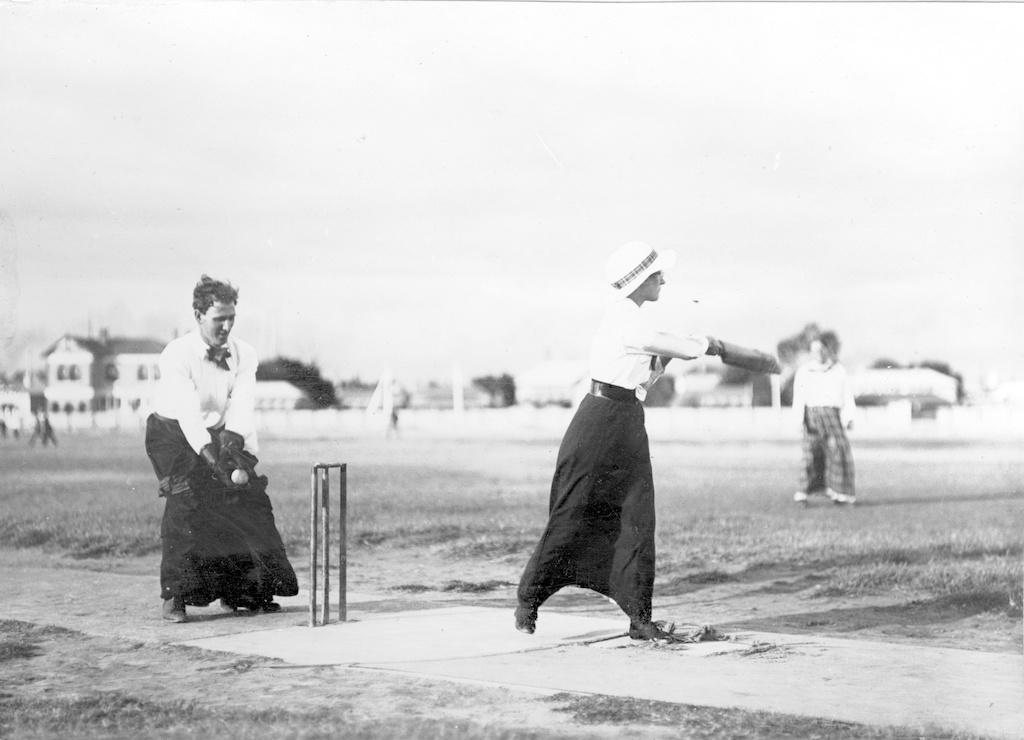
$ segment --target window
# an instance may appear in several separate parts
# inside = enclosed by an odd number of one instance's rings
[[[53,402],[50,407],[52,412],[57,414],[60,410],[60,406],[58,402]]]
[[[81,368],[76,365],[70,366],[68,375],[71,380],[79,380],[81,377]]]
[[[74,410],[74,409],[73,405],[69,402],[64,405],[63,409],[64,413],[69,414],[71,414]]]
[[[67,377],[67,368],[63,365],[59,365],[56,372],[56,376],[58,380],[65,380]]]
[[[105,370],[105,375],[108,381],[113,381],[117,380],[119,376],[119,372],[116,363],[107,363]]]
[[[152,377],[155,381],[160,379],[160,370],[158,365],[154,365],[152,369]]]
[[[78,411],[84,413],[87,409],[87,404],[84,402],[80,402],[78,406]]]
[[[148,380],[148,368],[144,365],[139,365],[137,372],[137,376],[138,380]]]

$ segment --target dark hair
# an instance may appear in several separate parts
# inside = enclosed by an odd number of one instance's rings
[[[834,331],[826,331],[821,333],[819,339],[823,345],[833,357],[838,357],[841,344],[837,335]]]
[[[239,291],[228,282],[220,281],[203,274],[193,290],[193,308],[203,314],[216,302],[237,304]]]

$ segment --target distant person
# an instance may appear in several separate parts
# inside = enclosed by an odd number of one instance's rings
[[[44,411],[42,421],[42,429],[43,437],[42,441],[44,446],[49,443],[56,447],[57,445],[57,439],[52,425],[47,414]]]
[[[3,439],[7,439],[8,435],[8,426],[5,420],[0,419],[0,435]]]
[[[204,606],[219,598],[225,610],[241,608],[256,612],[281,611],[273,596],[298,594],[298,583],[276,526],[265,477],[255,475],[258,447],[254,410],[257,357],[254,347],[232,336],[238,292],[231,284],[203,276],[192,292],[196,330],[170,342],[160,355],[155,411],[147,419],[145,447],[159,482],[159,495],[166,499],[162,523],[161,591],[164,620],[186,622],[186,605]]]
[[[854,469],[851,447],[846,432],[852,426],[855,403],[846,370],[838,360],[839,342],[834,332],[825,332],[810,342],[810,359],[796,371],[793,389],[793,413],[801,425],[803,442],[803,486],[793,496],[795,502],[805,504],[810,496],[823,494],[837,504],[855,504]]]
[[[642,403],[650,387],[658,380],[671,358],[693,359],[706,354],[717,354],[721,344],[711,337],[660,331],[653,327],[642,305],[659,299],[665,271],[675,263],[675,252],[660,253],[641,242],[630,242],[613,251],[605,267],[612,298],[591,345],[590,366],[592,380],[589,394],[583,398],[561,442],[550,492],[549,521],[519,581],[515,626],[521,632],[534,633],[539,608],[554,592],[571,585],[591,589],[613,599],[630,619],[629,637],[640,640],[671,638],[671,631],[652,621],[652,601],[655,570],[655,513],[653,477]]]
[[[399,412],[397,406],[392,406],[389,422],[386,434],[386,438],[399,437]]]
[[[38,412],[35,417],[33,432],[29,440],[29,445],[34,446],[36,439],[40,440],[43,446],[51,443],[57,447],[57,441],[54,430],[48,416],[45,412]]]

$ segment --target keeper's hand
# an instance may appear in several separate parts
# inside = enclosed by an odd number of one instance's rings
[[[204,446],[200,452],[200,457],[210,466],[213,477],[226,486],[233,487],[235,486],[231,479],[231,475],[233,468],[229,467],[229,459],[223,454],[218,454],[214,444],[211,443]]]

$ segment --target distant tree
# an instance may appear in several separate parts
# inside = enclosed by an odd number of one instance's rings
[[[799,361],[802,355],[808,351],[812,340],[820,337],[823,332],[817,323],[808,323],[798,333],[780,340],[777,345],[777,352],[780,362],[784,366],[794,369]]]
[[[897,369],[901,367],[900,363],[894,360],[887,358],[878,358],[870,366],[871,369]]]
[[[338,405],[334,385],[322,377],[320,370],[316,364],[306,364],[292,358],[275,357],[258,364],[256,376],[258,381],[286,381],[305,392],[315,408],[328,408]]]
[[[482,376],[472,379],[472,384],[488,394],[490,398],[490,406],[495,407],[504,407],[516,405],[516,390],[514,378],[510,375],[505,373],[500,375],[490,375]]]
[[[961,403],[964,399],[963,375],[954,371],[948,363],[942,361],[932,360],[926,360],[910,366],[931,369],[955,379],[956,383],[957,402]]]

